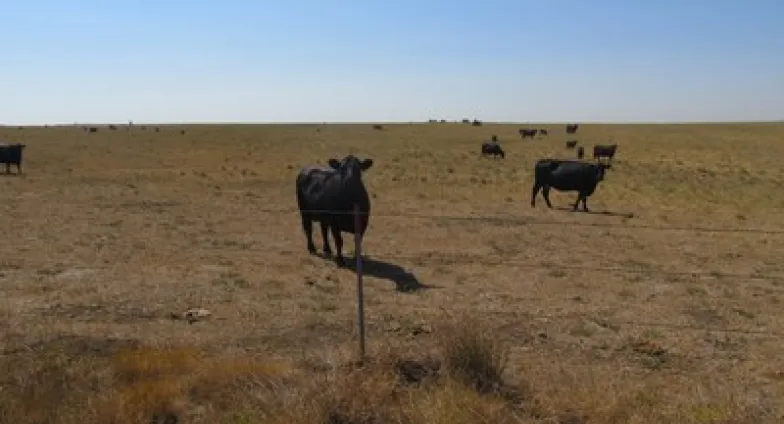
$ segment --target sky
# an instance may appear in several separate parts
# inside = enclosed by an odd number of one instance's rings
[[[17,125],[128,122],[379,122],[475,119],[508,122],[663,122],[784,120],[784,0],[484,0],[480,1],[450,0],[288,0],[158,1],[0,0],[3,18],[0,41],[0,124]]]

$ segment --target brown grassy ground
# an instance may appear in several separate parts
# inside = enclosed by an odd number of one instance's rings
[[[27,142],[23,177],[0,176],[0,285],[4,295],[0,304],[0,423],[148,422],[167,411],[184,422],[470,423],[475,422],[654,423],[770,423],[784,420],[783,234],[772,232],[705,232],[693,228],[783,230],[784,125],[583,125],[576,137],[565,135],[562,125],[551,125],[549,138],[521,141],[516,131],[522,125],[388,124],[382,132],[365,125],[188,126],[151,130],[83,132],[80,128],[1,128],[0,140]],[[307,253],[295,205],[294,180],[298,167],[351,153],[375,159],[364,180],[373,197],[373,215],[363,248],[369,259],[365,291],[370,365],[352,373],[345,366],[356,352],[355,274]],[[529,205],[532,161],[541,156],[573,156],[562,146],[571,137],[587,146],[612,140],[620,145],[614,167],[589,201],[596,215]],[[441,363],[441,373],[428,384],[409,386],[399,381],[418,367],[401,360]],[[497,133],[507,153],[506,160],[479,159],[479,141]],[[169,316],[192,307],[208,308],[213,317],[193,324]],[[449,220],[409,215],[506,216],[506,220]],[[486,390],[475,382],[498,382],[500,369],[509,387]],[[575,194],[552,193],[555,207],[566,207]]]

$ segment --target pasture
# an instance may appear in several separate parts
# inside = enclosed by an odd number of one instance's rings
[[[367,124],[162,126],[85,132],[79,127],[0,128],[0,141],[27,143],[21,175],[0,175],[0,289],[0,421],[11,423],[143,422],[177,416],[180,422],[470,423],[475,422],[651,423],[774,423],[784,417],[784,266],[784,166],[784,124],[649,125],[581,125],[576,134],[565,134],[564,125],[537,124],[531,128],[548,128],[549,136],[522,140],[517,130],[527,125],[420,123],[384,125],[380,131]],[[369,366],[351,372],[347,366],[356,354],[356,274],[308,253],[296,206],[294,183],[299,168],[350,153],[375,162],[363,176],[373,210],[363,245]],[[619,144],[613,165],[588,202],[591,213],[569,211],[577,193],[551,192],[552,210],[540,196],[534,209],[530,205],[533,163],[541,157],[575,157],[563,144],[578,139],[589,161],[594,143]],[[473,369],[500,369],[497,345],[507,348],[503,379],[510,388],[486,393],[458,378]],[[450,371],[421,386],[400,384],[401,363],[420,370],[434,360]],[[480,157],[480,144],[496,134],[506,158]],[[171,316],[195,307],[209,309],[211,317],[192,323]],[[353,257],[353,239],[345,234],[347,259]],[[456,364],[459,358],[475,358],[472,366]],[[321,235],[317,225],[313,237],[321,252]]]

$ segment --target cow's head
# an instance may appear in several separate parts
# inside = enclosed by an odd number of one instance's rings
[[[368,159],[361,160],[353,155],[350,154],[339,161],[339,160],[333,158],[328,161],[330,167],[339,172],[344,186],[351,186],[355,184],[361,184],[361,178],[362,172],[373,166],[373,160],[368,158]]]

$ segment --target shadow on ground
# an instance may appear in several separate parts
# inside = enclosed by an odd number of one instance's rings
[[[575,212],[599,215],[627,218],[633,218],[634,214],[630,212],[617,212],[605,210],[595,210],[583,211],[581,207],[576,211],[571,207],[556,207],[555,209],[562,211],[571,212]]]
[[[407,271],[400,266],[384,261],[368,257],[363,255],[362,267],[363,275],[384,279],[395,283],[397,292],[415,292],[424,289],[438,288],[439,287],[424,284],[412,273]],[[346,258],[346,264],[345,268],[356,272],[356,258]]]

